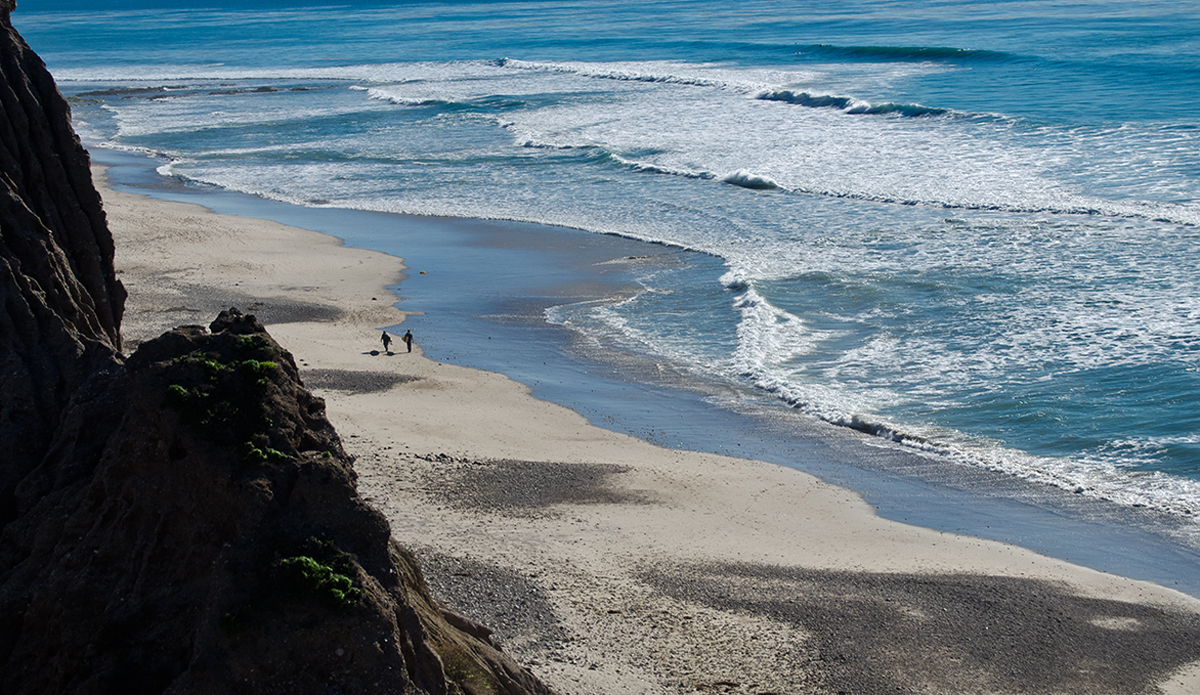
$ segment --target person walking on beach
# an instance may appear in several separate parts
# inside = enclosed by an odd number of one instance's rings
[[[413,337],[410,330],[402,336],[403,343],[404,341],[407,347],[407,352],[411,353],[412,349]]]
[[[383,345],[385,353],[390,351],[390,346],[392,338],[387,331],[384,331],[381,338]]]

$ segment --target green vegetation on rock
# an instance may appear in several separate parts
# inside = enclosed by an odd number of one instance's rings
[[[350,608],[362,598],[363,590],[354,586],[352,578],[356,573],[356,564],[353,556],[344,551],[333,542],[322,536],[309,536],[295,550],[295,554],[279,560],[277,564],[282,572],[284,583],[294,590],[311,593],[339,608]]]
[[[285,550],[274,552],[274,559],[263,559],[257,581],[245,603],[224,614],[220,620],[221,628],[231,634],[239,632],[274,610],[282,610],[294,602],[312,598],[336,610],[349,610],[360,603],[364,595],[363,589],[355,584],[354,578],[357,574],[357,563],[351,555],[323,536],[309,536],[300,542],[288,544]]]
[[[288,459],[288,455],[268,446],[265,434],[272,424],[268,411],[267,398],[270,381],[278,369],[276,349],[260,336],[221,336],[205,336],[201,343],[202,347],[176,359],[178,380],[167,387],[166,403],[179,411],[183,422],[214,443],[237,447],[244,463],[259,465]]]
[[[286,584],[295,591],[309,593],[328,603],[335,608],[348,609],[357,604],[362,596],[362,590],[354,586],[352,578],[308,556],[287,557],[279,561],[279,566]]]

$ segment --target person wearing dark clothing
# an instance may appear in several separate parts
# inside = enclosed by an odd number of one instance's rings
[[[392,338],[388,333],[389,332],[384,331],[381,338],[385,352],[389,352]]]
[[[403,343],[404,341],[407,347],[407,351],[411,353],[412,350],[413,338],[411,331],[407,331],[402,337]]]

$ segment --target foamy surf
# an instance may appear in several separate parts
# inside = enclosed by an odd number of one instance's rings
[[[938,18],[922,18],[934,41],[922,46],[892,45],[878,25],[815,13],[841,28],[818,37],[804,19],[746,25],[752,14],[725,15],[731,28],[703,22],[703,41],[684,24],[641,30],[636,43],[623,33],[583,37],[544,31],[545,44],[481,8],[493,21],[485,34],[453,32],[474,19],[424,17],[431,35],[400,22],[387,33],[304,35],[312,56],[261,50],[262,41],[238,44],[218,55],[191,55],[183,26],[153,54],[132,43],[99,59],[71,44],[49,54],[89,138],[116,148],[154,153],[168,176],[306,206],[537,222],[662,243],[710,254],[719,266],[648,277],[637,297],[574,315],[581,330],[616,339],[673,370],[748,390],[830,422],[929,454],[1129,505],[1184,512],[1194,508],[1196,372],[1189,363],[1200,343],[1196,284],[1200,150],[1193,115],[1200,108],[1188,51],[1150,22],[1112,40],[1127,49],[1121,62],[1066,33],[1033,27],[1002,37],[973,25],[946,35]],[[132,12],[124,20],[131,30],[153,35],[154,20]],[[1137,47],[1156,46],[1168,63]],[[362,21],[325,8],[340,21]]]

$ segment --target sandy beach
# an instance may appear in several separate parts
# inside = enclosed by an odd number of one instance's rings
[[[356,461],[361,492],[387,515],[395,537],[421,557],[433,593],[450,607],[495,629],[494,640],[563,695],[690,693],[1200,693],[1200,602],[1172,590],[1083,568],[1008,545],[881,520],[857,495],[796,471],[765,463],[663,448],[594,426],[571,410],[533,398],[524,386],[500,375],[424,359],[419,334],[412,354],[397,339],[384,354],[379,331],[405,321],[388,288],[404,279],[403,259],[346,247],[330,236],[260,220],[216,215],[193,205],[162,202],[104,187],[103,170],[94,170],[117,246],[117,268],[129,294],[123,329],[126,352],[171,326],[207,323],[230,305],[257,316],[295,357],[307,386],[327,400],[328,414]]]

